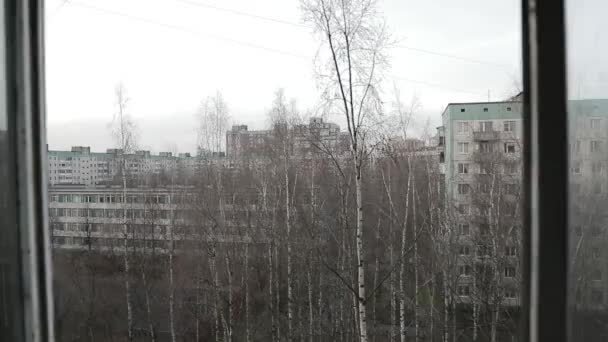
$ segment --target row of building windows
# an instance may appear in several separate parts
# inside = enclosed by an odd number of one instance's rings
[[[461,296],[470,296],[471,294],[471,286],[469,285],[459,285],[457,291],[458,295]],[[509,288],[504,290],[504,298],[509,299],[513,299],[517,298],[517,291],[518,290]]]
[[[518,163],[508,163],[503,165],[502,164],[502,169],[503,173],[507,174],[511,174],[511,175],[519,173],[520,168]],[[464,163],[457,163],[457,174],[469,174],[471,163],[462,162]],[[479,164],[479,174],[494,174],[493,170],[490,168],[489,164],[485,164],[481,163],[483,164]]]
[[[482,153],[490,153],[495,152],[495,146],[497,145],[488,141],[483,141],[478,144],[478,151]],[[507,142],[503,143],[503,152],[505,153],[511,154],[517,152],[517,144],[514,142]],[[458,142],[457,147],[458,153],[463,154],[467,154],[470,152],[470,148],[471,143],[467,142]]]
[[[504,194],[509,195],[517,195],[519,191],[519,185],[517,184],[507,183],[509,184],[503,184],[502,189],[503,187]],[[470,191],[472,187],[470,184],[464,183],[458,183],[457,186],[457,193],[460,195],[466,195],[470,194]],[[487,194],[491,192],[492,188],[492,185],[488,183],[477,183],[477,189],[479,193]],[[494,189],[497,190],[499,189]]]
[[[69,203],[123,203],[123,196],[116,194],[90,194],[86,195],[66,194],[59,195],[50,195],[50,202]],[[126,200],[127,203],[141,203],[164,204],[169,203],[169,195],[127,195]],[[180,196],[173,196],[174,202],[180,198]]]
[[[49,213],[51,217],[80,217],[103,218],[121,218],[125,217],[133,219],[141,219],[145,218],[156,219],[170,219],[170,210],[155,210],[133,209],[99,209],[77,208],[50,208]],[[175,218],[182,218],[186,215],[185,211],[175,211]]]
[[[472,269],[473,269],[471,265],[460,265],[458,268],[458,272],[459,276],[471,276],[473,273]],[[505,278],[514,278],[516,275],[516,268],[512,266],[507,266],[503,268],[503,274]]]
[[[473,123],[468,121],[457,121],[457,130],[458,134],[467,134],[473,130]],[[483,132],[494,132],[494,121],[478,121],[478,131]],[[502,132],[515,132],[516,128],[516,121],[508,120],[510,121],[502,121]]]
[[[598,153],[603,152],[604,148],[604,141],[602,140],[590,140],[589,143],[589,147],[587,150],[591,153]],[[572,143],[570,143],[570,151],[574,154],[580,154],[582,150],[586,149],[583,146],[585,142],[581,140],[577,140]]]
[[[487,246],[483,245],[477,245],[476,251],[476,255],[479,257],[490,256],[492,251],[492,250],[487,248]],[[472,252],[472,245],[459,245],[459,252],[458,250],[460,256],[470,256]],[[517,252],[517,248],[514,246],[506,246],[504,250],[504,255],[510,257],[514,257],[518,256]],[[468,224],[467,227],[467,231],[466,235],[469,235],[468,230]]]
[[[124,247],[125,240],[121,238],[89,237],[78,237],[54,236],[52,240],[55,247],[70,246],[82,247],[91,246],[91,247],[114,248],[120,249]],[[172,241],[153,239],[142,240],[134,239],[127,239],[127,247],[144,248],[150,248],[169,249],[172,243],[175,249],[195,249],[200,247],[200,242],[193,240],[178,240]]]
[[[91,232],[113,233],[117,234],[124,233],[124,224],[111,224],[103,223],[105,224],[91,223],[52,223],[51,226],[54,232],[86,232],[93,233]],[[168,226],[160,225],[127,224],[127,232],[130,234],[142,235],[146,234],[166,234]],[[175,226],[174,233],[179,234],[196,234],[196,228],[187,226]]]

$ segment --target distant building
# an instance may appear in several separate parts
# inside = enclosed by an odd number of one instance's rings
[[[498,258],[499,275],[505,303],[515,305],[518,301],[520,278],[519,262],[521,255],[519,240],[522,235],[510,236],[504,231],[523,224],[523,213],[526,209],[516,202],[523,197],[522,185],[523,115],[522,96],[520,94],[503,102],[453,103],[448,105],[442,115],[442,125],[437,129],[440,166],[445,176],[446,204],[453,213],[454,221],[450,228],[457,235],[458,293],[460,300],[465,302],[475,297],[474,277],[480,274],[477,268],[487,263],[487,257]],[[577,306],[593,309],[605,308],[608,302],[608,253],[605,248],[608,220],[605,211],[608,195],[608,99],[568,100],[569,127],[570,187],[570,253],[575,290]],[[503,215],[502,231],[498,231],[493,234],[502,234],[495,255],[485,242],[489,238],[488,231],[492,224],[492,215]],[[487,213],[493,194],[503,192],[502,209]]]
[[[129,234],[128,239],[129,246],[134,251],[155,249],[159,252],[166,252],[172,241],[176,249],[194,249],[200,241],[213,239],[220,242],[249,242],[245,236],[228,232],[212,235],[203,230],[200,217],[193,213],[191,205],[195,190],[191,187],[152,188],[144,187],[126,188],[126,198],[123,198],[123,189],[119,186],[103,186],[89,187],[82,185],[49,186],[49,226],[51,230],[53,248],[62,249],[113,251],[124,251],[124,231],[126,223]],[[227,204],[226,209],[231,210],[231,206]]]
[[[308,124],[300,124],[290,127],[288,134],[291,141],[291,146],[295,155],[303,157],[323,150],[330,151],[340,154],[348,151],[348,133],[340,131],[340,126],[334,123],[326,122],[321,118],[314,117],[310,119]],[[237,159],[246,157],[250,158],[254,158],[266,156],[276,147],[276,143],[278,136],[282,131],[280,125],[268,130],[248,130],[247,125],[234,125],[226,134],[226,154],[228,158]]]
[[[122,158],[124,157],[128,175],[134,177],[158,174],[164,171],[180,168],[193,173],[201,163],[201,156],[192,156],[188,153],[181,153],[177,156],[173,156],[171,152],[161,152],[156,156],[145,150],[139,150],[132,154],[123,155],[123,150],[114,148],[107,149],[105,153],[101,152],[92,152],[89,146],[75,146],[69,151],[62,151],[48,150],[48,184],[54,185],[80,184],[90,186],[109,183],[119,172]]]

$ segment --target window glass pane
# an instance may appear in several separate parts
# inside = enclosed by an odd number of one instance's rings
[[[521,310],[519,303],[520,178],[521,84],[520,5],[515,1],[459,1],[329,0],[244,0],[222,1],[188,0],[151,1],[147,0],[47,0],[48,177],[54,262],[58,341],[140,341],[517,341]]]
[[[605,320],[608,314],[608,253],[608,222],[606,213],[608,209],[608,176],[605,171],[608,160],[607,142],[608,138],[608,128],[605,123],[608,118],[608,27],[604,16],[608,13],[608,2],[600,0],[590,0],[580,1],[568,0],[566,9],[567,21],[566,25],[568,60],[567,70],[568,80],[568,106],[570,154],[569,199],[570,203],[569,244],[569,302],[571,325],[570,341],[604,341],[608,330]]]

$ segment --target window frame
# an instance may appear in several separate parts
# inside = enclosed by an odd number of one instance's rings
[[[533,342],[541,341],[564,342],[568,340],[568,316],[567,299],[568,269],[567,264],[568,244],[568,155],[568,126],[566,80],[565,0],[522,0],[523,86],[523,111],[524,171],[523,175],[524,201],[524,212],[522,288],[522,339]]]
[[[567,133],[565,34],[565,0],[522,0],[522,24],[524,104],[524,177],[525,201],[523,257],[523,284],[522,309],[524,325],[522,331],[524,340],[562,342],[568,340],[567,293],[567,258],[568,186]],[[12,139],[15,144],[14,159],[16,176],[25,181],[20,183],[16,193],[19,205],[17,209],[22,259],[20,275],[27,295],[22,302],[23,310],[15,314],[21,317],[24,333],[33,341],[53,341],[53,313],[50,266],[50,250],[47,222],[45,165],[44,98],[43,39],[44,14],[42,1],[6,1],[5,12],[7,35],[7,65],[15,66],[7,70],[7,78],[9,95],[8,110],[14,118],[10,128],[18,128]]]

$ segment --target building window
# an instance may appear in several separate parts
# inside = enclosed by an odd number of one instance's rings
[[[597,289],[593,289],[591,293],[591,301],[597,304],[603,304],[603,293],[601,290]]]
[[[488,112],[488,108],[486,106],[484,109],[483,107],[483,112]]]
[[[491,153],[493,150],[493,144],[487,141],[483,141],[479,143],[479,151],[482,153]]]
[[[512,278],[515,277],[515,267],[509,266],[508,266],[504,268],[504,276],[508,278]]]
[[[468,133],[468,123],[465,121],[460,121],[457,123],[458,129],[458,133],[460,134],[464,134]]]
[[[462,276],[470,276],[471,274],[471,266],[469,265],[460,265],[459,268],[459,275]]]
[[[470,255],[470,247],[466,245],[463,245],[459,247],[459,255],[462,256],[466,256]]]
[[[482,237],[488,237],[490,234],[490,228],[489,224],[485,223],[481,224],[480,224],[478,229],[479,231],[479,235]]]
[[[592,129],[596,130],[600,128],[601,124],[601,120],[596,118],[594,119],[590,119],[590,123],[591,129]]]
[[[458,173],[461,174],[468,174],[469,168],[467,163],[458,163]]]
[[[513,175],[518,173],[519,165],[516,163],[505,164],[504,169],[505,173],[508,174]]]
[[[488,246],[482,244],[478,244],[480,245],[477,245],[477,249],[476,252],[478,257],[480,257],[489,256],[490,254],[489,252],[490,250]]]
[[[516,292],[516,290],[509,288],[507,289],[505,289],[505,298],[510,299],[515,299],[517,295]]]
[[[467,285],[462,285],[458,286],[458,295],[461,296],[469,296],[470,294],[470,287]]]
[[[458,145],[458,149],[459,153],[464,154],[468,153],[469,151],[469,144],[466,142],[459,142]]]
[[[491,168],[490,164],[485,163],[481,163],[483,164],[480,164],[480,174],[491,174]]]
[[[491,132],[492,130],[492,121],[483,121],[481,122],[480,123],[480,131],[483,132]]]
[[[513,109],[511,107],[507,107],[507,111],[511,112],[510,111]]]
[[[469,193],[469,185],[467,184],[458,184],[457,186],[457,190],[459,195],[465,195]]]
[[[470,228],[469,224],[465,223],[461,223],[460,225],[459,223],[459,231],[460,235],[467,236],[468,236],[470,232]]]
[[[573,162],[572,167],[571,169],[573,174],[577,175],[581,174],[581,163],[577,161],[575,162]]]
[[[480,183],[478,186],[479,192],[484,194],[488,194],[490,191],[490,185],[487,183]]]
[[[463,203],[459,204],[458,205],[458,212],[463,215],[468,215],[469,213],[469,206],[466,204],[461,204]]]
[[[516,149],[515,144],[513,143],[505,143],[504,145],[504,149],[505,153],[515,153]]]
[[[514,132],[515,130],[515,121],[504,121],[503,126],[504,126],[503,128],[504,132]]]
[[[465,108],[461,108],[460,111],[461,112],[465,112]]]
[[[590,152],[593,153],[601,152],[602,146],[602,141],[596,140],[592,140],[590,146]]]
[[[602,166],[601,162],[594,162],[592,165],[592,174],[595,175],[600,175],[602,171]]]
[[[517,190],[517,185],[515,184],[505,184],[505,190],[506,194],[511,195],[516,195],[518,191]]]
[[[517,248],[513,246],[508,246],[507,245],[505,254],[508,256],[517,256]]]

